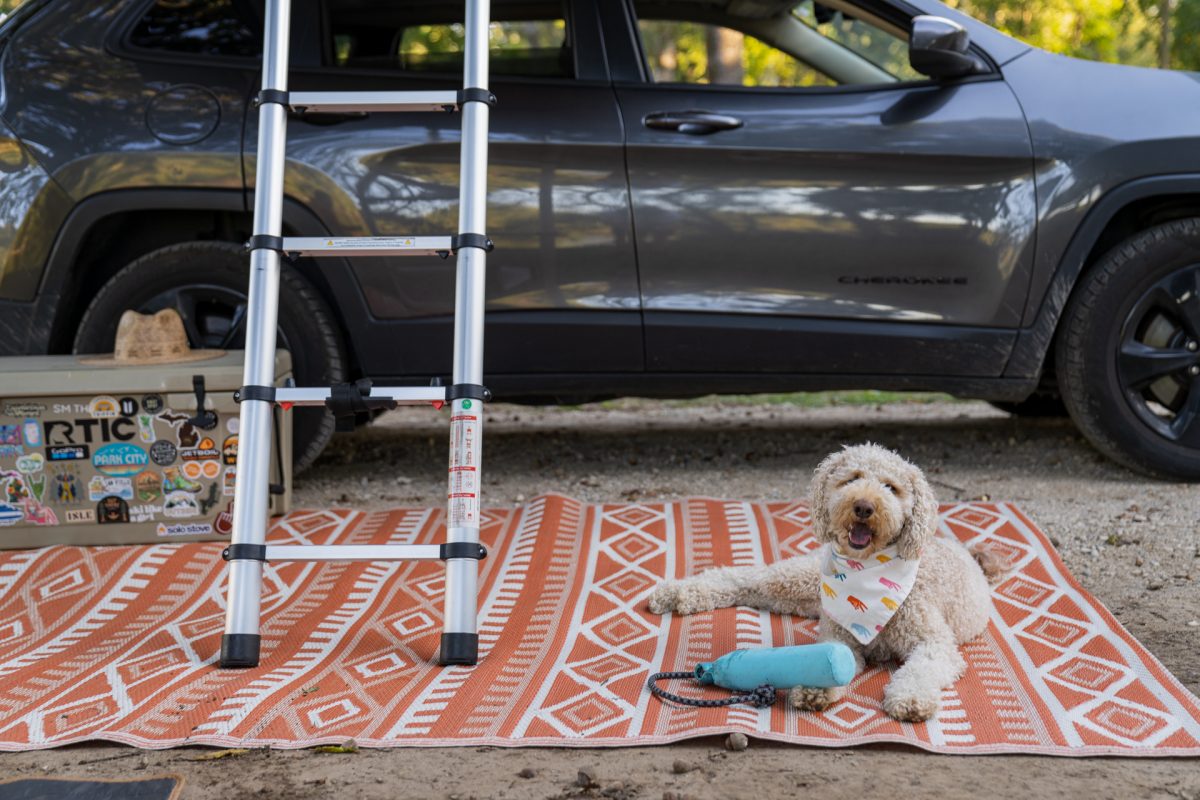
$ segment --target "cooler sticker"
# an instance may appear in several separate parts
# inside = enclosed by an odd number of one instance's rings
[[[215,483],[209,484],[208,491],[205,497],[200,500],[200,513],[206,516],[217,503],[220,497],[219,489]]]
[[[214,440],[208,437],[204,437],[198,443],[196,448],[181,451],[180,455],[183,460],[188,461],[213,460],[219,460],[222,456],[221,452],[217,450]]]
[[[153,415],[143,413],[137,415],[138,434],[141,441],[148,444],[155,442],[156,434],[153,423],[154,418]]]
[[[95,523],[97,519],[95,511],[90,508],[86,509],[68,509],[64,511],[65,524]]]
[[[90,448],[86,445],[67,445],[63,446],[54,446],[46,448],[46,456],[51,461],[86,460],[90,458]]]
[[[124,523],[130,522],[129,507],[124,499],[114,496],[110,496],[101,499],[95,509],[99,524]]]
[[[4,404],[3,411],[4,416],[13,417],[39,417],[46,410],[47,406],[41,403],[25,402],[9,402]]]
[[[58,519],[53,510],[31,499],[27,499],[23,504],[24,518],[29,523],[39,526],[55,526],[59,524]]]
[[[231,499],[227,504],[225,509],[218,514],[213,523],[213,528],[218,534],[225,535],[230,535],[233,527],[233,502]]]
[[[106,445],[96,451],[92,458],[92,465],[105,474],[115,477],[132,477],[142,470],[149,462],[146,451],[135,445],[120,443]]]
[[[20,430],[20,426],[16,425],[0,425],[0,457],[11,457],[24,455]]]
[[[53,477],[54,498],[59,504],[67,505],[79,502],[80,494],[77,476],[73,472],[56,471]]]
[[[19,505],[30,496],[27,488],[19,473],[6,471],[0,473],[0,481],[4,487],[0,493],[0,499],[12,505]]]
[[[24,514],[19,508],[0,501],[0,527],[6,527],[14,525],[24,519]]]
[[[142,397],[141,403],[143,411],[152,415],[158,414],[163,408],[165,404],[161,395],[155,394],[148,394]]]
[[[195,427],[190,422],[190,416],[183,414],[176,414],[168,409],[157,417],[177,429],[178,444],[180,448],[193,448],[197,446],[199,437]]]
[[[89,500],[94,502],[102,499],[107,496],[115,496],[127,500],[132,500],[134,496],[133,482],[129,479],[109,477],[101,475],[93,475],[88,482],[88,494]]]
[[[130,441],[139,434],[135,420],[126,417],[91,419],[85,418],[69,420],[48,420],[43,423],[45,445],[72,445]]]
[[[214,480],[219,477],[221,470],[221,464],[216,461],[206,461],[202,463],[202,471],[203,477],[210,480]]]
[[[29,475],[43,471],[45,458],[39,453],[31,453],[31,454],[18,458],[16,462],[16,467],[19,472]]]
[[[192,481],[199,480],[202,476],[202,465],[198,462],[190,462],[182,464],[179,469],[185,477]]]
[[[213,531],[213,526],[206,523],[179,523],[173,524],[159,523],[156,530],[158,536],[210,535]]]
[[[131,397],[123,397],[118,402],[120,414],[126,417],[132,417],[138,412],[139,406],[137,401]]]
[[[237,416],[232,416],[227,419],[226,428],[230,434],[238,434],[240,429],[240,418]]]
[[[175,518],[196,516],[200,513],[195,500],[188,492],[174,492],[167,495],[164,503],[163,512],[166,516]]]
[[[236,476],[236,467],[227,467],[222,480],[222,494],[226,496],[235,494]]]
[[[143,503],[154,502],[163,496],[163,481],[161,476],[154,471],[147,469],[137,475],[133,481],[137,499]]]
[[[191,493],[200,492],[202,485],[186,477],[181,471],[180,467],[167,467],[162,470],[163,478],[162,490],[166,494],[177,492],[184,492]]]
[[[235,434],[226,438],[222,446],[222,459],[224,464],[229,465],[236,465],[238,442],[238,436]]]
[[[43,443],[41,428],[37,419],[29,417],[24,420],[22,427],[22,432],[26,447],[34,448],[38,448],[42,447]]]
[[[163,511],[161,506],[149,504],[139,504],[131,507],[130,512],[131,521],[134,523],[141,523],[154,521]]]
[[[177,458],[177,447],[171,442],[165,439],[156,441],[149,447],[149,456],[154,463],[160,466],[168,466],[174,463]]]
[[[118,416],[118,401],[114,398],[110,396],[99,396],[92,399],[87,406],[88,412],[92,417],[97,419],[114,417]]]

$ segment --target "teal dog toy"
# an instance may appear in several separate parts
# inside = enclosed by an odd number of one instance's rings
[[[774,702],[777,690],[798,687],[827,688],[848,685],[856,673],[856,664],[853,654],[846,645],[834,642],[824,642],[808,645],[740,650],[728,653],[714,661],[697,665],[693,671],[655,673],[648,679],[648,687],[655,696],[678,704],[706,707],[714,707],[746,702],[765,708]],[[669,693],[657,686],[657,681],[671,678],[693,678],[702,685],[713,685],[749,693],[719,700],[696,700]]]

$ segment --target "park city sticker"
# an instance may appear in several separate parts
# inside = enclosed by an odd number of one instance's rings
[[[148,465],[149,459],[145,450],[138,446],[125,443],[113,443],[105,446],[97,450],[92,458],[93,465],[99,470],[109,476],[131,478]]]

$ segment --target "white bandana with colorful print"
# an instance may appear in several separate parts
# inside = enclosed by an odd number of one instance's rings
[[[907,560],[901,557],[896,546],[887,547],[862,560],[840,555],[833,546],[829,546],[827,557],[823,560],[821,570],[821,593],[822,609],[828,617],[845,629],[861,643],[867,645],[879,635],[907,597],[915,583],[919,560]]]

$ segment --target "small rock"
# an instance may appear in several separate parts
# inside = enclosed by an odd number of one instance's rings
[[[746,750],[748,747],[748,739],[744,733],[738,732],[734,732],[728,735],[725,744],[726,749],[737,752]]]
[[[1162,589],[1164,585],[1161,581],[1154,581],[1146,585],[1147,589],[1151,591],[1156,591]]]
[[[1144,565],[1144,558],[1141,556],[1137,556],[1134,563],[1136,567],[1140,567]]]
[[[599,786],[595,769],[589,767],[579,768],[575,785],[583,788],[595,788]]]
[[[1200,620],[1192,620],[1187,623],[1187,627],[1200,627]]]
[[[519,777],[527,779],[535,778],[537,772],[531,768],[527,767],[521,770],[518,774]]]
[[[692,770],[693,766],[681,760],[674,760],[672,767],[672,772],[676,774],[684,774]]]

